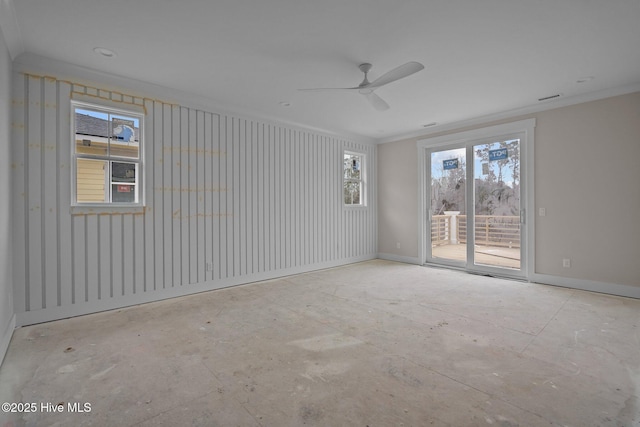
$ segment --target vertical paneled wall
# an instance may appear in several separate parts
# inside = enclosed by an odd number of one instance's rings
[[[168,103],[156,99],[130,96],[58,79],[15,72],[14,81],[12,151],[14,238],[15,309],[21,325],[103,310],[374,258],[376,253],[375,147],[301,130]],[[121,212],[117,210],[71,211],[71,116],[70,99],[91,97],[99,106],[101,101],[145,109],[144,165],[145,209],[140,212]],[[342,153],[346,149],[367,154],[367,208],[343,208],[341,197]]]

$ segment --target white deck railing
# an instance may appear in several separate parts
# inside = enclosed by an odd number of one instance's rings
[[[520,248],[520,216],[505,216],[475,215],[475,244],[483,246],[493,246],[515,248]],[[467,239],[467,215],[432,215],[431,232],[431,236],[432,246],[436,246],[455,243],[466,243]]]

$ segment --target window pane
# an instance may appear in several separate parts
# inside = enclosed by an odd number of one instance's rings
[[[137,164],[133,163],[113,162],[111,164],[112,171],[111,174],[112,179],[111,194],[111,199],[113,203],[137,203],[137,193],[135,184],[137,183]]]
[[[136,173],[137,165],[134,163],[112,162],[112,182],[123,183],[136,183]]]
[[[343,194],[344,198],[344,203],[348,205],[360,204],[361,182],[344,181],[344,190]]]
[[[108,123],[108,114],[83,109],[75,108],[75,149],[77,153],[97,155],[107,155],[108,138],[109,134]]]
[[[139,120],[136,118],[123,116],[111,115],[112,136],[111,141],[110,154],[114,156],[133,158],[139,158]]]
[[[361,165],[362,161],[361,156],[345,153],[344,156],[343,169],[344,167],[344,178],[347,179],[351,178],[356,179],[361,179]]]
[[[128,184],[112,184],[112,203],[137,203],[136,197],[135,186]]]
[[[343,201],[345,205],[359,205],[363,204],[362,198],[363,184],[363,162],[364,158],[362,154],[349,153],[345,152],[343,156]]]
[[[77,180],[76,184],[77,202],[82,203],[95,203],[106,202],[105,181],[106,183],[106,173],[108,166],[106,161],[82,159],[77,159]]]

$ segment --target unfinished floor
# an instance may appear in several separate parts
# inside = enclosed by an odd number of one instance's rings
[[[38,403],[37,412],[21,414],[0,413],[0,426],[158,426],[635,426],[640,425],[639,389],[640,381],[639,300],[376,260],[352,265],[18,329],[0,371],[0,401]],[[64,413],[43,412],[41,405],[63,403]],[[68,404],[90,404],[90,412],[69,413]]]

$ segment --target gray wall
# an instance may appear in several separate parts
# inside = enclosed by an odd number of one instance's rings
[[[535,136],[535,210],[543,206],[548,214],[544,217],[536,216],[535,229],[536,258],[534,280],[549,283],[619,294],[640,295],[640,224],[637,219],[640,208],[640,168],[637,164],[640,157],[640,93],[633,93],[474,126],[476,128],[534,117],[536,121]],[[389,258],[395,257],[418,261],[418,230],[416,142],[425,137],[416,137],[400,141],[381,144],[378,149],[379,173],[379,253]],[[571,258],[571,268],[562,268],[562,258]],[[472,129],[467,127],[445,133],[452,133]]]
[[[160,93],[139,94],[102,82],[101,77],[82,71],[84,79],[56,78],[54,70],[39,75],[18,65],[14,69],[14,140],[12,157],[15,167],[14,217],[15,285],[15,309],[19,325],[103,310],[374,258],[377,252],[376,193],[374,184],[377,164],[375,145],[358,142],[192,106],[187,102],[163,101]],[[142,212],[70,210],[70,99],[79,99],[146,110],[145,145],[146,209]],[[341,201],[343,149],[365,152],[369,167],[368,206],[364,208],[344,208]]]
[[[10,153],[10,146],[11,120],[10,116],[11,96],[11,74],[12,62],[2,33],[0,30],[0,200],[6,201],[0,204],[0,363],[3,358],[12,334],[14,322],[12,266],[11,245],[11,203],[5,202],[11,200],[12,172]]]

